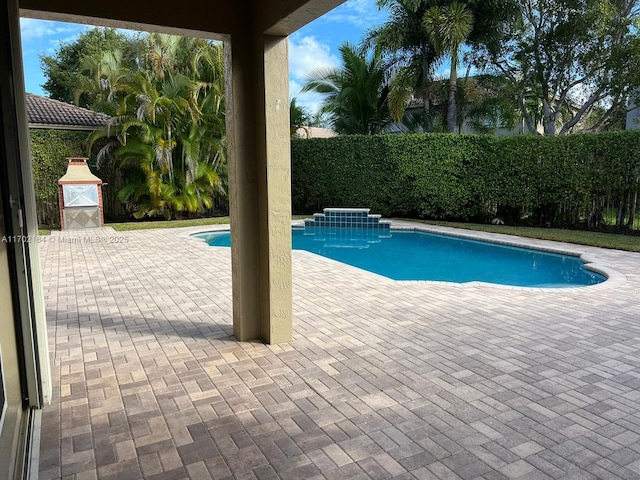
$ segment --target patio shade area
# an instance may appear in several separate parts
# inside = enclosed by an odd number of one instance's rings
[[[422,282],[397,282],[302,251],[292,252],[294,342],[275,345],[237,341],[232,337],[231,254],[228,248],[213,248],[187,234],[203,228],[116,232],[109,228],[84,232],[56,232],[42,240],[41,249],[53,379],[53,403],[43,409],[40,458],[40,479],[336,479],[640,479],[640,254],[566,245],[567,249],[589,253],[622,274],[614,281],[591,287],[572,289],[529,289]]]

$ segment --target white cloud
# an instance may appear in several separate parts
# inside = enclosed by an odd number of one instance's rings
[[[317,68],[326,67],[334,67],[340,65],[340,60],[336,56],[332,54],[329,45],[320,43],[313,36],[297,37],[294,35],[289,38],[289,67],[291,76],[298,80],[303,81],[310,72]]]
[[[43,20],[27,18],[20,18],[21,36],[23,40],[27,40],[54,36],[59,38],[63,34],[67,34],[72,32],[77,35],[79,26],[67,24],[60,22],[55,22]]]
[[[369,13],[373,10],[378,10],[378,8],[375,0],[350,0],[345,3],[345,9],[357,13],[361,14],[365,14]]]
[[[324,16],[323,18],[329,22],[344,23],[352,24],[357,27],[369,27],[377,25],[385,21],[388,15],[388,11],[384,9],[380,10],[377,5],[375,0],[349,0]]]
[[[313,92],[300,93],[300,91],[310,73],[319,68],[330,68],[339,66],[341,62],[338,57],[332,54],[329,45],[321,43],[312,36],[299,37],[294,34],[289,39],[290,97],[296,97],[297,103],[307,108],[314,113],[318,111],[323,99],[323,95]]]
[[[305,84],[310,73],[319,68],[327,68],[338,67],[342,63],[335,49],[337,45],[347,41],[358,43],[363,31],[384,22],[389,14],[387,10],[379,10],[375,0],[349,0],[289,37],[290,96],[295,97],[298,104],[304,106],[314,113],[318,111],[322,103],[324,96],[314,92],[299,93],[301,86]]]
[[[95,28],[95,26],[88,25],[27,18],[20,18],[21,35],[22,41],[36,41],[40,39],[47,41],[51,44],[58,46],[62,43],[67,43],[74,42],[80,34],[88,30]],[[141,32],[125,29],[116,29],[116,31],[129,37],[134,37]]]

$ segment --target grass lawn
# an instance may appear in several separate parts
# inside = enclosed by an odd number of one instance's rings
[[[110,223],[104,226],[113,227],[116,231],[139,230],[161,228],[171,228],[188,227],[214,225],[225,224],[229,224],[229,217],[215,217],[213,218],[207,218],[187,220],[158,221],[114,223]],[[294,215],[291,219],[298,219],[309,218],[309,215]]]
[[[428,224],[488,232],[506,234],[532,238],[556,241],[636,252],[640,252],[640,236],[634,236],[583,231],[548,228],[520,227],[501,225],[474,224],[455,222],[408,220]],[[105,224],[119,231],[200,226],[229,224],[229,216],[188,220],[157,221],[114,223]],[[39,229],[39,235],[48,235],[51,231],[47,229]],[[309,215],[295,215],[293,219],[309,218]]]
[[[111,227],[118,231],[126,231],[165,228],[171,228],[188,227],[214,225],[225,224],[229,224],[229,217],[214,217],[212,218],[208,218],[181,220],[161,221],[141,221],[135,222],[113,223],[104,224],[107,227]]]
[[[429,221],[409,220],[421,223],[465,229],[495,233],[499,233],[539,239],[556,241],[636,252],[640,252],[640,236],[635,236],[585,231],[535,227],[519,227],[503,225],[493,225],[438,221]]]

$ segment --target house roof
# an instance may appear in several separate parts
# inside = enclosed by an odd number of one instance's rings
[[[29,126],[32,128],[43,128],[77,130],[91,130],[97,127],[105,125],[110,117],[106,114],[94,112],[90,110],[69,104],[56,100],[26,93],[26,107]]]

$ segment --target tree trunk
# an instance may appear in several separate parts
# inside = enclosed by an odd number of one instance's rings
[[[591,109],[595,103],[603,98],[604,87],[600,87],[597,91],[593,93],[590,97],[575,114],[570,121],[569,121],[561,128],[560,135],[563,135],[570,132],[573,127],[581,120],[584,114],[591,110]]]
[[[528,131],[526,132],[523,131],[522,133],[536,134],[537,132],[535,124],[531,116],[527,110],[525,101],[524,100],[524,95],[521,90],[518,94],[518,103],[524,120]]]
[[[628,215],[627,227],[629,230],[633,230],[634,226],[635,216],[637,208],[638,193],[637,189],[633,195],[633,199],[630,204],[629,217]]]
[[[456,102],[457,80],[457,60],[453,54],[451,60],[451,64],[449,84],[449,97],[448,101],[447,124],[447,129],[449,133],[456,133]]]
[[[624,219],[626,211],[626,199],[627,195],[621,194],[619,197],[620,202],[619,206],[617,210],[616,221],[616,229],[621,230],[624,223]]]
[[[554,136],[556,133],[556,129],[555,122],[556,112],[553,111],[546,98],[542,98],[544,117],[543,121],[544,133],[545,136]]]
[[[427,85],[429,81],[429,63],[426,52],[423,51],[422,81],[422,89],[423,111],[422,127],[424,132],[431,132],[430,106],[429,93],[428,94]]]
[[[423,103],[423,115],[422,124],[423,132],[431,132],[430,109],[430,102],[429,95],[427,91],[423,91],[422,97]]]

